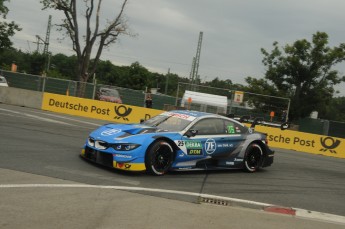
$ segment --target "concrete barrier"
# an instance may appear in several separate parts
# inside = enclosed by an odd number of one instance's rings
[[[0,86],[0,102],[2,103],[20,106],[23,106],[33,108],[41,109],[43,93],[41,92],[23,89],[18,88],[6,87]]]

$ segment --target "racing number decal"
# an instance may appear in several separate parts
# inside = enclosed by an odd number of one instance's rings
[[[227,126],[227,130],[229,134],[235,134],[235,130],[233,126]]]
[[[177,146],[179,147],[183,147],[184,145],[184,141],[177,141]]]
[[[179,141],[175,141],[177,145],[184,153],[185,154],[192,156],[198,156],[202,155],[202,145],[200,141],[188,140],[189,141],[177,140]]]

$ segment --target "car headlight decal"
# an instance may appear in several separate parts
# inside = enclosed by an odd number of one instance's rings
[[[121,143],[117,144],[114,144],[113,147],[115,150],[120,151],[130,151],[139,147],[140,146],[139,144],[127,143]]]
[[[107,143],[103,141],[96,140],[95,143],[95,148],[102,150],[104,150],[108,148],[109,147],[108,143]]]
[[[103,150],[108,148],[109,146],[109,144],[107,142],[96,140],[91,137],[89,137],[88,140],[88,145],[92,146],[90,147],[95,147],[95,148]]]
[[[88,145],[92,146],[93,148],[95,145],[95,140],[93,138],[89,137],[88,140]]]

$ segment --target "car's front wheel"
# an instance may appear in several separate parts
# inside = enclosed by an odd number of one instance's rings
[[[150,147],[150,148],[146,154],[145,159],[145,164],[147,172],[148,172],[154,175],[162,175],[166,173],[172,165],[174,157],[174,151],[172,147],[168,142],[161,140],[156,142]]]
[[[263,151],[261,147],[261,146],[256,143],[253,143],[248,146],[248,147],[245,154],[244,165],[245,170],[249,172],[253,172],[257,171],[260,167],[262,163],[263,157]]]

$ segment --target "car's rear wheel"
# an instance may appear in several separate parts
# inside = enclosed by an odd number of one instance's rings
[[[248,147],[245,154],[244,165],[244,169],[249,172],[254,172],[258,170],[261,166],[263,158],[263,151],[261,147],[261,146],[256,143],[253,143],[248,146]]]
[[[170,168],[173,162],[174,156],[174,151],[172,147],[168,142],[162,140],[155,142],[150,148],[146,154],[145,161],[146,171],[154,175],[162,175],[166,173]]]

